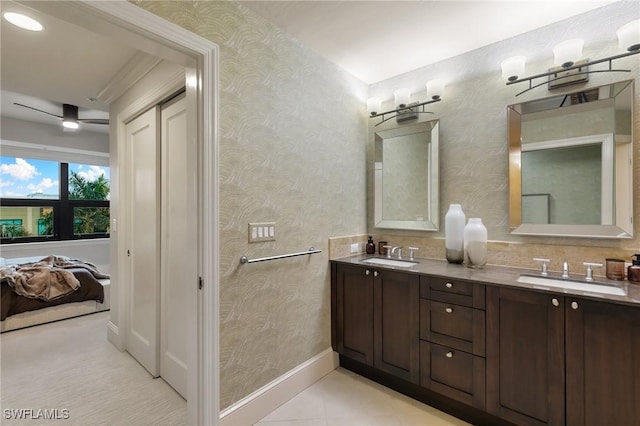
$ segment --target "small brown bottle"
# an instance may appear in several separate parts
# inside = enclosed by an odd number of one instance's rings
[[[640,254],[635,254],[631,257],[635,257],[635,259],[633,259],[632,263],[633,264],[628,267],[628,281],[640,284]]]
[[[373,241],[372,236],[368,236],[368,241],[366,245],[366,253],[369,254],[375,254],[375,249],[376,251],[375,245]]]

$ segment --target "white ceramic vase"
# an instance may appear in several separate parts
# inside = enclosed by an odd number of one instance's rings
[[[449,263],[460,264],[464,262],[464,231],[466,218],[460,204],[450,204],[449,209],[445,216],[445,240],[446,258]]]
[[[466,266],[473,268],[481,268],[485,266],[487,262],[487,230],[480,218],[470,218],[464,229],[464,244],[465,262]]]

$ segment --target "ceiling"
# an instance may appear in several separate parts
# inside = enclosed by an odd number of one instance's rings
[[[243,5],[267,19],[294,36],[306,46],[340,66],[366,83],[370,84],[497,42],[605,5],[613,1],[548,0],[544,1],[465,1],[451,0],[429,1],[241,1]]]
[[[309,48],[337,64],[366,83],[373,83],[569,17],[606,4],[612,1],[451,1],[241,1],[242,5],[263,16],[294,36]],[[79,105],[79,118],[107,118],[108,105],[92,100],[136,54],[136,50],[69,23],[44,14],[24,5],[38,5],[34,3],[1,0],[0,11],[20,11],[38,19],[44,25],[45,31],[35,33],[19,29],[0,18],[1,87],[2,97],[0,106],[2,115],[26,120],[53,123],[60,122],[55,117],[15,106],[13,102],[23,103],[61,116],[61,103]],[[106,131],[108,126],[84,125],[85,130]]]
[[[0,110],[3,116],[50,124],[59,124],[60,120],[49,115],[17,106],[12,103],[17,102],[58,115],[62,115],[62,102],[79,106],[79,118],[108,118],[108,105],[92,100],[111,80],[114,75],[136,54],[137,50],[105,38],[97,34],[11,1],[1,0],[0,12],[15,11],[25,13],[41,22],[45,29],[40,32],[31,32],[16,27],[0,18],[1,90]],[[81,129],[108,133],[108,126],[81,124]]]

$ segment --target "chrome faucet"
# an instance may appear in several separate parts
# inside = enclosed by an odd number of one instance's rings
[[[563,278],[569,278],[569,265],[567,261],[566,260],[563,262],[562,277]]]
[[[397,249],[397,257],[398,259],[402,259],[402,246],[393,246],[391,250],[391,254],[394,254],[396,251]]]

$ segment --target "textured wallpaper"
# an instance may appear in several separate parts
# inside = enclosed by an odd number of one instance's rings
[[[328,241],[331,236],[365,233],[366,227],[366,149],[367,127],[365,105],[367,87],[363,83],[304,47],[297,41],[237,3],[224,1],[176,2],[150,1],[136,4],[220,45],[220,204],[221,290],[220,294],[221,408],[227,407],[330,346],[330,271],[328,261]],[[248,222],[276,222],[276,242],[248,244]],[[257,257],[307,250],[311,246],[324,250],[321,254],[239,266],[240,256]]]
[[[584,57],[596,59],[620,53],[617,44],[616,31],[620,26],[640,17],[640,9],[636,1],[621,1],[546,27],[371,85],[370,95],[386,99],[382,109],[391,109],[394,91],[402,86],[414,90],[412,101],[426,100],[425,82],[434,78],[442,78],[447,82],[442,102],[427,106],[434,114],[419,120],[440,119],[440,220],[442,224],[450,203],[460,203],[467,217],[480,217],[488,230],[489,239],[495,243],[490,246],[490,263],[534,268],[531,256],[553,257],[552,267],[559,267],[564,257],[581,270],[583,261],[603,261],[604,257],[617,256],[629,257],[635,251],[640,252],[640,180],[640,88],[636,80],[634,100],[634,192],[635,239],[614,240],[516,236],[509,233],[507,136],[506,109],[508,105],[551,96],[545,85],[517,97],[516,93],[528,87],[506,86],[501,74],[500,61],[517,53],[528,55],[526,75],[541,73],[553,65],[553,46],[563,40],[575,37],[585,38]],[[373,223],[374,132],[399,125],[391,120],[377,127],[373,118],[369,126],[368,163],[368,228],[375,240],[384,239],[394,243],[420,247],[419,256],[444,259],[443,227],[437,232],[425,232],[376,229]],[[609,73],[593,74],[586,85],[554,90],[553,95],[572,92],[581,87],[595,87],[621,80],[637,79],[640,74],[640,62],[637,56],[623,59],[616,67],[632,69],[630,73]],[[596,29],[610,36],[609,42],[596,44],[589,43],[590,32]]]

